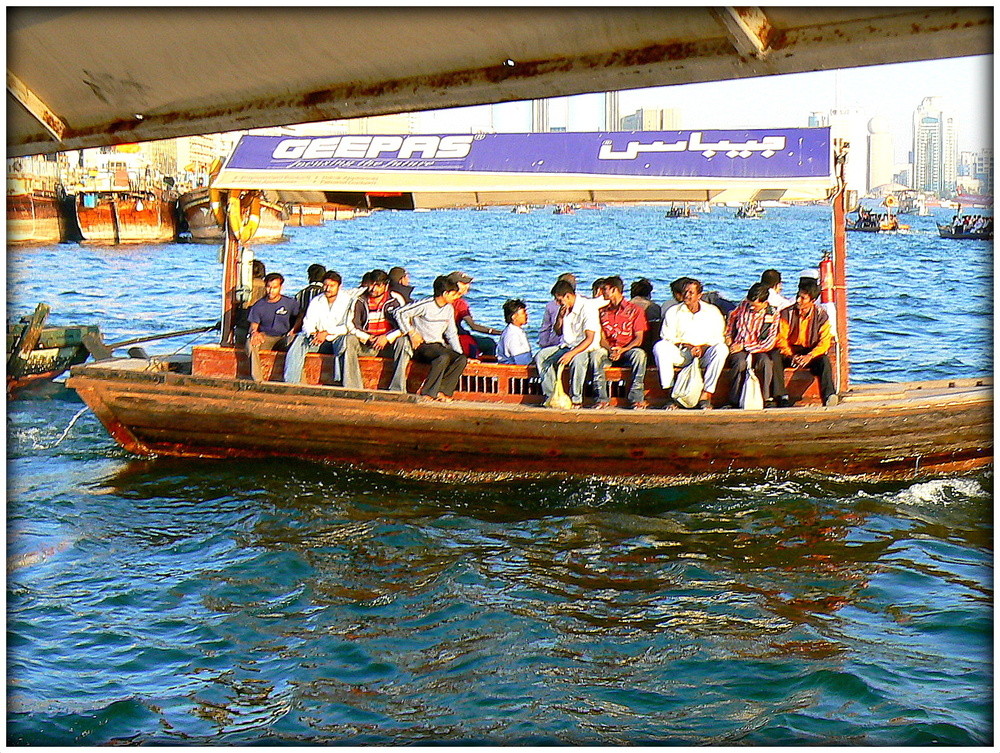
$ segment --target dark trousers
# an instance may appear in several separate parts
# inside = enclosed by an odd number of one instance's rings
[[[413,359],[421,362],[430,364],[430,370],[421,388],[420,393],[427,396],[436,397],[441,392],[450,398],[456,389],[467,362],[466,356],[456,352],[441,343],[428,343],[424,342],[413,353]]]
[[[837,391],[835,385],[832,364],[828,356],[824,354],[813,359],[807,366],[810,372],[819,378],[821,395],[824,402]],[[788,396],[784,380],[784,367],[791,367],[791,357],[784,356],[777,350],[772,350],[771,354],[773,359],[773,372],[772,395],[775,398]],[[803,353],[808,352],[804,349],[796,353]]]
[[[752,368],[756,374],[761,387],[762,398],[766,401],[771,398],[774,381],[772,371],[775,365],[770,353],[780,351],[773,351],[749,354],[745,351],[741,351],[730,354],[728,364],[730,380],[729,401],[730,405],[739,406],[742,393],[748,374],[748,365],[752,362]]]

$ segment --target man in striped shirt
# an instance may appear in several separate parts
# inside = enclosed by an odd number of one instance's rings
[[[399,293],[390,291],[390,277],[384,270],[376,269],[366,274],[367,288],[356,300],[347,322],[348,333],[345,343],[343,387],[362,390],[364,386],[358,359],[360,355],[371,355],[383,358],[395,358],[398,344],[404,339],[395,319],[395,312],[406,303]]]
[[[778,311],[769,301],[769,289],[766,282],[758,282],[751,286],[745,299],[729,315],[724,336],[730,352],[729,363],[730,384],[729,405],[740,408],[740,398],[751,367],[756,374],[761,388],[762,397],[765,401],[770,400],[774,361],[773,353],[778,333]]]

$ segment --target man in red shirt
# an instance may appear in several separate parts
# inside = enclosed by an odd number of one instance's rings
[[[629,401],[633,409],[646,409],[644,381],[647,362],[647,357],[642,345],[648,325],[643,308],[623,298],[624,283],[620,277],[613,276],[604,280],[603,291],[608,304],[600,309],[601,335],[601,349],[595,352],[602,354],[596,367],[602,370],[609,365],[629,367],[632,377],[629,393]],[[606,407],[608,399],[606,383],[604,379],[594,379],[599,393],[597,397],[599,407]]]

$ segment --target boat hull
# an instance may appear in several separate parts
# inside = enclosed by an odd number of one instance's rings
[[[78,194],[75,200],[76,217],[83,243],[110,245],[134,243],[166,243],[176,240],[178,229],[177,218],[174,201],[146,192],[104,191],[86,191]]]
[[[991,386],[924,389],[918,385],[893,397],[895,387],[868,392],[835,408],[807,407],[758,411],[695,411],[555,410],[519,405],[457,401],[450,404],[420,402],[414,396],[380,391],[352,391],[334,387],[291,385],[147,371],[148,361],[128,360],[73,367],[68,381],[121,445],[135,454],[196,457],[292,456],[358,465],[388,471],[427,471],[514,476],[545,474],[581,476],[668,477],[774,469],[888,477],[968,470],[992,462],[992,393]]]
[[[209,191],[206,187],[183,194],[178,200],[178,206],[186,221],[191,234],[191,242],[220,245],[224,242],[225,228],[217,223],[211,209]],[[285,225],[284,213],[280,205],[267,201],[261,201],[260,224],[248,243],[254,244],[280,242],[286,240],[284,233]]]
[[[8,244],[46,244],[62,242],[67,236],[67,222],[60,211],[59,200],[55,194],[33,192],[20,194],[8,194],[7,199],[7,218],[6,231]]]
[[[8,352],[7,395],[13,396],[25,389],[42,382],[50,381],[60,375],[73,365],[82,364],[90,353],[82,341],[86,334],[97,334],[99,331],[97,326],[82,326],[80,327],[47,327],[42,329],[36,345],[23,359],[19,359],[14,366],[12,363]],[[7,343],[16,342],[22,329],[28,325],[22,323],[8,325]]]

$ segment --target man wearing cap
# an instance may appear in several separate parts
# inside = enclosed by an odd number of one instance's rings
[[[496,343],[489,338],[475,335],[471,331],[496,336],[500,335],[501,331],[475,322],[465,297],[471,286],[473,279],[470,275],[460,271],[454,271],[447,278],[458,285],[460,297],[454,304],[456,324],[465,355],[474,358],[481,354],[489,356],[496,355]]]

